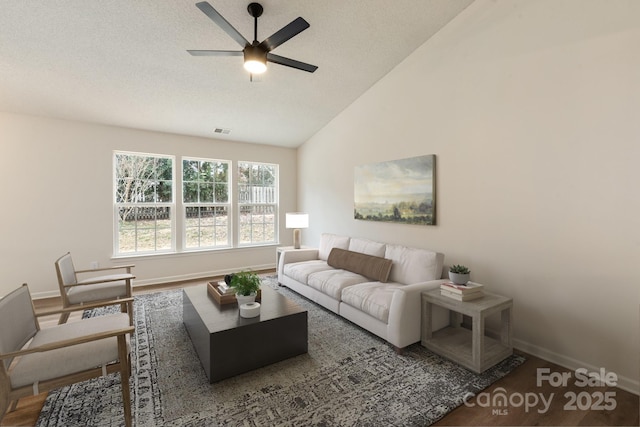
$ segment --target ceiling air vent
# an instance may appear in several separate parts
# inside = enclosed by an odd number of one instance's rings
[[[214,131],[214,133],[226,135],[230,134],[231,130],[230,129],[220,128],[215,128]]]

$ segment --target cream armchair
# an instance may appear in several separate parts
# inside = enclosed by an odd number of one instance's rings
[[[127,265],[87,270],[75,270],[71,255],[67,253],[58,259],[55,264],[62,300],[63,309],[95,302],[101,302],[113,304],[121,304],[121,310],[128,313],[130,318],[130,325],[133,325],[133,302],[125,303],[119,300],[132,298],[132,280],[136,277],[130,272],[134,265]],[[126,270],[126,273],[95,276],[95,272],[119,270]],[[60,316],[59,324],[67,323],[69,312],[65,312]],[[86,274],[93,273],[94,277],[78,280],[78,274]]]
[[[88,304],[80,308],[72,308],[36,314],[33,305],[29,290],[26,284],[0,299],[0,420],[9,407],[13,408],[19,398],[116,372],[120,373],[124,406],[124,421],[127,426],[131,426],[132,422],[129,383],[130,367],[129,344],[129,335],[134,331],[134,327],[129,325],[129,317],[124,313],[109,314],[40,329],[38,317],[45,315],[68,313],[75,310],[102,306],[102,304]]]

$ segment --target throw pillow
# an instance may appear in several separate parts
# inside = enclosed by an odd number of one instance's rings
[[[338,269],[342,269],[350,271],[354,273],[360,274],[372,280],[383,282],[387,282],[393,263],[393,261],[385,258],[368,255],[338,248],[333,248],[330,253],[327,261],[328,265]]]

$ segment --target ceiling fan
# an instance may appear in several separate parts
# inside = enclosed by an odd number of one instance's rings
[[[258,3],[250,3],[247,8],[248,12],[254,19],[254,41],[251,43],[237,30],[217,11],[208,3],[208,2],[204,1],[195,4],[196,6],[238,43],[244,48],[240,51],[218,50],[187,50],[192,56],[244,56],[244,68],[252,74],[262,74],[266,69],[266,63],[270,62],[313,73],[319,67],[309,64],[274,54],[270,52],[282,44],[308,28],[311,25],[300,16],[261,42],[257,42],[257,34],[258,18],[263,14],[263,7]]]

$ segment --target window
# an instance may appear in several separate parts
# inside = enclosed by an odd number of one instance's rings
[[[271,243],[277,242],[277,226],[276,222],[278,203],[278,196],[277,192],[278,184],[278,165],[243,162],[238,163],[238,194],[239,224],[238,237],[240,245]]]
[[[230,246],[230,227],[229,214],[230,210],[229,197],[229,181],[230,162],[226,161],[213,160],[183,159],[183,203],[185,211],[184,244],[187,249],[225,247]]]
[[[227,248],[242,246],[273,244],[278,243],[278,164],[239,162],[235,166],[231,161],[199,158],[182,157],[177,165],[174,156],[157,154],[122,152],[114,152],[114,256],[126,256]],[[176,190],[181,191],[176,201]]]
[[[121,153],[115,153],[114,163],[115,173],[115,187],[116,233],[115,254],[124,254],[148,253],[169,251],[174,248],[173,227],[174,193],[174,162],[173,157],[148,154]]]

